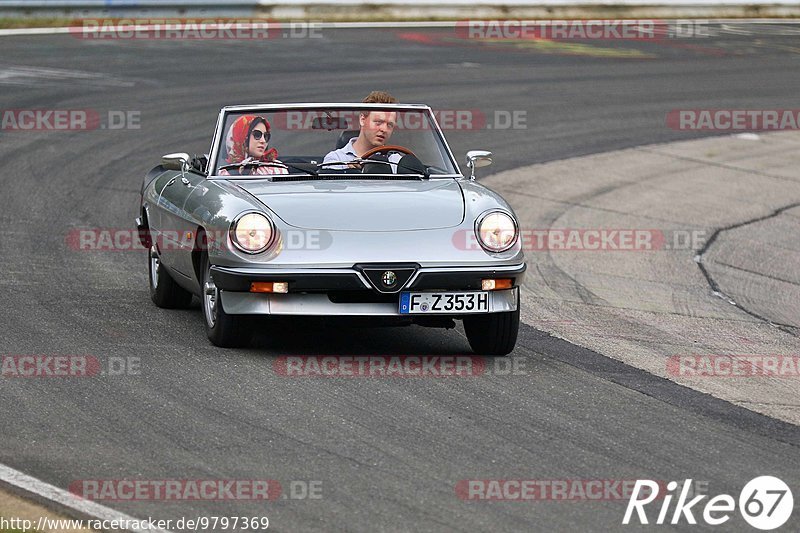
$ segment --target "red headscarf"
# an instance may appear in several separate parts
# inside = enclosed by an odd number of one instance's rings
[[[230,127],[226,138],[227,158],[227,162],[232,163],[239,163],[249,156],[248,151],[249,135],[251,132],[251,125],[255,119],[261,118],[266,126],[266,131],[270,133],[270,125],[266,118],[253,115],[243,115],[236,120]],[[269,162],[277,159],[278,153],[276,149],[272,148],[268,148],[260,159],[260,161]]]

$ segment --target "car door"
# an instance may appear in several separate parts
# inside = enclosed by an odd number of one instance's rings
[[[145,193],[145,202],[147,205],[147,218],[148,224],[154,243],[157,243],[160,252],[162,247],[161,243],[163,239],[161,234],[163,227],[162,222],[163,218],[163,212],[165,207],[162,202],[162,193],[169,182],[175,179],[175,173],[172,171],[163,171],[154,180],[153,185],[146,188],[151,192]]]
[[[181,231],[180,253],[176,259],[176,268],[199,284],[202,280],[198,280],[193,266],[191,254],[195,248],[197,227],[204,226],[209,219],[210,214],[209,209],[205,203],[206,199],[205,195],[210,189],[206,186],[207,176],[196,173],[190,172],[178,180],[185,189],[186,199],[182,205],[179,231]]]
[[[205,177],[192,172],[176,172],[171,179],[166,181],[159,197],[159,202],[161,217],[161,234],[160,249],[162,262],[178,273],[188,278],[192,278],[191,253],[194,243],[194,227],[189,224],[184,209],[184,203],[195,185],[204,179]]]

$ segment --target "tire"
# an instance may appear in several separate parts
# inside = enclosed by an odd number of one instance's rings
[[[227,314],[222,307],[220,296],[220,292],[216,287],[211,276],[208,256],[204,253],[201,260],[203,277],[201,305],[203,312],[204,323],[206,332],[209,339],[216,346],[226,348],[242,347],[248,345],[252,338],[251,318],[247,316]]]
[[[520,317],[519,307],[514,311],[464,317],[463,322],[467,338],[471,347],[476,354],[482,355],[504,356],[514,350],[518,334]]]
[[[159,308],[176,309],[182,309],[186,308],[190,305],[192,298],[192,294],[177,284],[161,262],[155,245],[152,245],[148,254],[148,274],[150,294],[151,299]]]

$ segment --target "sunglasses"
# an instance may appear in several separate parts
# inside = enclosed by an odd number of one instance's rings
[[[252,137],[256,140],[261,140],[262,136],[265,137],[266,142],[269,142],[271,136],[269,132],[263,132],[260,130],[253,130],[251,133]]]

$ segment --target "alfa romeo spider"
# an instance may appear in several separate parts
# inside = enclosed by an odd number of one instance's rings
[[[417,325],[453,328],[459,319],[475,354],[506,355],[515,347],[520,317],[520,287],[526,270],[516,216],[505,199],[476,180],[475,170],[492,163],[492,152],[475,150],[466,153],[466,174],[461,171],[429,106],[413,104],[275,104],[225,107],[219,113],[209,153],[193,157],[186,153],[167,154],[144,178],[137,224],[141,242],[148,250],[149,288],[152,301],[161,308],[185,308],[195,296],[200,300],[208,339],[217,346],[231,347],[249,344],[252,334],[274,317],[337,316],[384,325]]]

